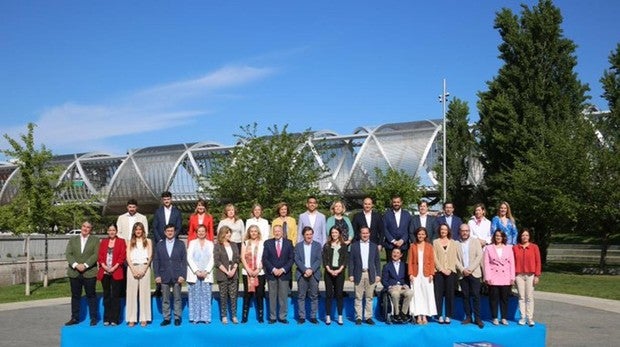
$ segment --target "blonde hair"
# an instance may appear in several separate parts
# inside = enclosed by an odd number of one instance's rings
[[[237,215],[237,209],[234,204],[230,203],[229,203],[225,205],[223,212],[223,219],[224,219],[228,218],[227,214],[227,210],[231,207],[234,212],[234,214],[233,218],[236,222],[239,218]]]
[[[133,225],[132,229],[132,233],[130,243],[130,248],[135,248],[137,244],[137,240],[138,238],[135,234],[136,229],[140,228],[143,232],[141,237],[140,238],[142,241],[143,247],[147,248],[148,244],[148,243],[146,235],[146,231],[144,226],[142,222],[137,222]]]
[[[345,203],[341,200],[336,200],[331,204],[330,209],[331,213],[334,214],[334,209],[336,204],[340,203],[343,209],[342,213],[343,215],[345,211],[346,213],[346,207]]]
[[[244,241],[250,240],[251,239],[250,234],[250,229],[255,228],[258,234],[258,239],[260,239],[262,238],[262,234],[260,229],[257,225],[253,224],[247,228],[246,233],[244,239]]]
[[[499,217],[499,211],[502,205],[506,205],[506,209],[507,209],[506,213],[506,217],[512,221],[514,225],[515,221],[514,218],[512,215],[510,205],[505,201],[501,201],[499,205],[498,204],[497,214]]]
[[[218,244],[224,244],[225,240],[225,237],[227,233],[231,233],[232,235],[232,230],[227,226],[222,226],[218,231],[217,236],[217,240]]]

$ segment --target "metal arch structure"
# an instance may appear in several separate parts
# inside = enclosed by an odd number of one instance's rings
[[[141,212],[150,213],[159,205],[161,191],[172,191],[176,205],[186,211],[192,211],[197,198],[209,198],[201,188],[209,184],[208,179],[215,156],[228,154],[235,146],[225,146],[212,142],[186,143],[142,148],[128,151],[127,155],[117,156],[100,152],[75,154],[54,157],[53,164],[64,168],[58,182],[63,184],[63,189],[58,195],[59,202],[88,202],[101,205],[103,215],[123,214],[128,199],[135,199],[139,202]],[[340,135],[330,130],[316,131],[306,145],[312,149],[317,165],[327,169],[328,175],[317,182],[323,194],[348,198],[360,198],[367,187],[373,185],[376,178],[375,167],[384,170],[390,168],[400,170],[420,177],[421,184],[429,194],[437,194],[437,183],[433,169],[438,161],[442,127],[440,119],[386,124],[375,127],[359,127],[350,135]],[[17,166],[4,162],[0,167],[0,205],[10,202],[17,192]]]

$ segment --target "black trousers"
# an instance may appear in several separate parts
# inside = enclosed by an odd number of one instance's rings
[[[345,278],[344,271],[340,272],[337,276],[332,276],[325,270],[324,277],[326,292],[325,306],[326,310],[326,315],[332,315],[332,301],[335,296],[336,300],[337,310],[338,315],[342,315],[343,311],[343,292],[344,282]]]
[[[248,292],[248,278],[247,274],[242,276],[244,289],[243,302],[243,306],[244,308],[249,306],[250,301],[253,296],[256,298],[256,308],[258,314],[258,310],[262,310],[264,301],[265,293],[265,275],[258,276],[258,286],[256,286],[254,292]]]
[[[102,279],[101,282],[103,290],[103,301],[104,311],[103,318],[104,322],[107,322],[119,324],[120,322],[120,295],[121,289],[123,285],[123,280],[114,280],[111,275],[105,274]]]
[[[83,287],[88,301],[89,313],[91,320],[98,320],[98,306],[95,289],[96,287],[96,277],[86,278],[81,274],[74,278],[70,278],[71,298],[71,318],[80,321],[80,312],[82,289]]]
[[[436,307],[438,315],[442,317],[444,299],[445,297],[445,317],[452,317],[454,309],[454,302],[456,286],[457,277],[455,272],[452,272],[447,276],[440,272],[436,272],[434,278],[434,290],[436,303]]]
[[[489,299],[490,303],[491,315],[493,319],[498,319],[498,301],[501,315],[502,319],[507,319],[508,317],[507,313],[508,309],[508,300],[511,290],[511,286],[509,285],[501,286],[489,285]]]
[[[472,300],[473,302],[473,311],[474,321],[481,320],[480,311],[480,293],[481,285],[480,278],[476,278],[471,275],[462,278],[460,281],[461,290],[463,295],[463,301],[465,316],[471,319],[472,315]]]

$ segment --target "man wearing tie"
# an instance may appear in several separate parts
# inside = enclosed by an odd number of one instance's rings
[[[287,311],[288,307],[287,300],[289,292],[289,285],[288,283],[291,278],[291,271],[293,263],[293,245],[291,241],[283,238],[283,231],[282,226],[277,225],[273,227],[273,238],[265,241],[262,261],[268,282],[269,306],[269,324],[274,324],[277,316],[281,323],[288,324],[287,315]],[[279,305],[279,311],[277,310]]]
[[[387,290],[392,300],[393,314],[393,318],[395,322],[406,322],[409,311],[410,302],[413,297],[413,291],[408,284],[407,267],[405,262],[401,261],[402,253],[398,248],[392,249],[391,261],[384,265],[381,278],[383,287]],[[401,307],[400,303],[401,297],[403,301]]]
[[[360,233],[360,241],[352,243],[349,260],[349,280],[354,283],[355,299],[354,304],[356,320],[356,325],[360,325],[363,319],[367,324],[371,325],[375,324],[372,318],[372,305],[376,284],[380,282],[380,264],[379,253],[377,245],[370,241],[370,230],[366,227],[362,227]],[[362,304],[365,295],[365,303],[364,316],[362,313]]]
[[[318,286],[321,275],[320,269],[321,263],[321,252],[322,248],[320,244],[313,240],[313,231],[311,227],[306,227],[302,230],[304,240],[296,245],[294,251],[294,258],[297,269],[298,293],[298,310],[299,318],[298,323],[303,324],[306,318],[305,301],[307,295],[311,301],[311,309],[309,321],[314,324],[318,323],[317,317],[318,307]]]
[[[91,222],[86,221],[81,224],[81,234],[70,239],[67,245],[65,254],[68,265],[67,274],[70,280],[71,296],[71,319],[65,325],[74,325],[79,323],[79,319],[82,290],[83,287],[88,301],[90,320],[90,325],[93,326],[97,324],[98,318],[98,306],[95,288],[96,288],[97,261],[98,257],[99,239],[90,235],[92,228]]]

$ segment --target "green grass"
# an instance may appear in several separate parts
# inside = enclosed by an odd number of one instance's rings
[[[583,267],[592,267],[592,264],[551,263],[545,266],[542,273],[540,282],[535,289],[541,291],[594,297],[607,299],[620,300],[620,276],[604,275],[587,275],[582,273]]]
[[[568,244],[577,244],[600,245],[601,243],[600,236],[585,235],[571,234],[553,234],[551,238],[551,243]],[[620,234],[610,235],[610,245],[620,245]]]

